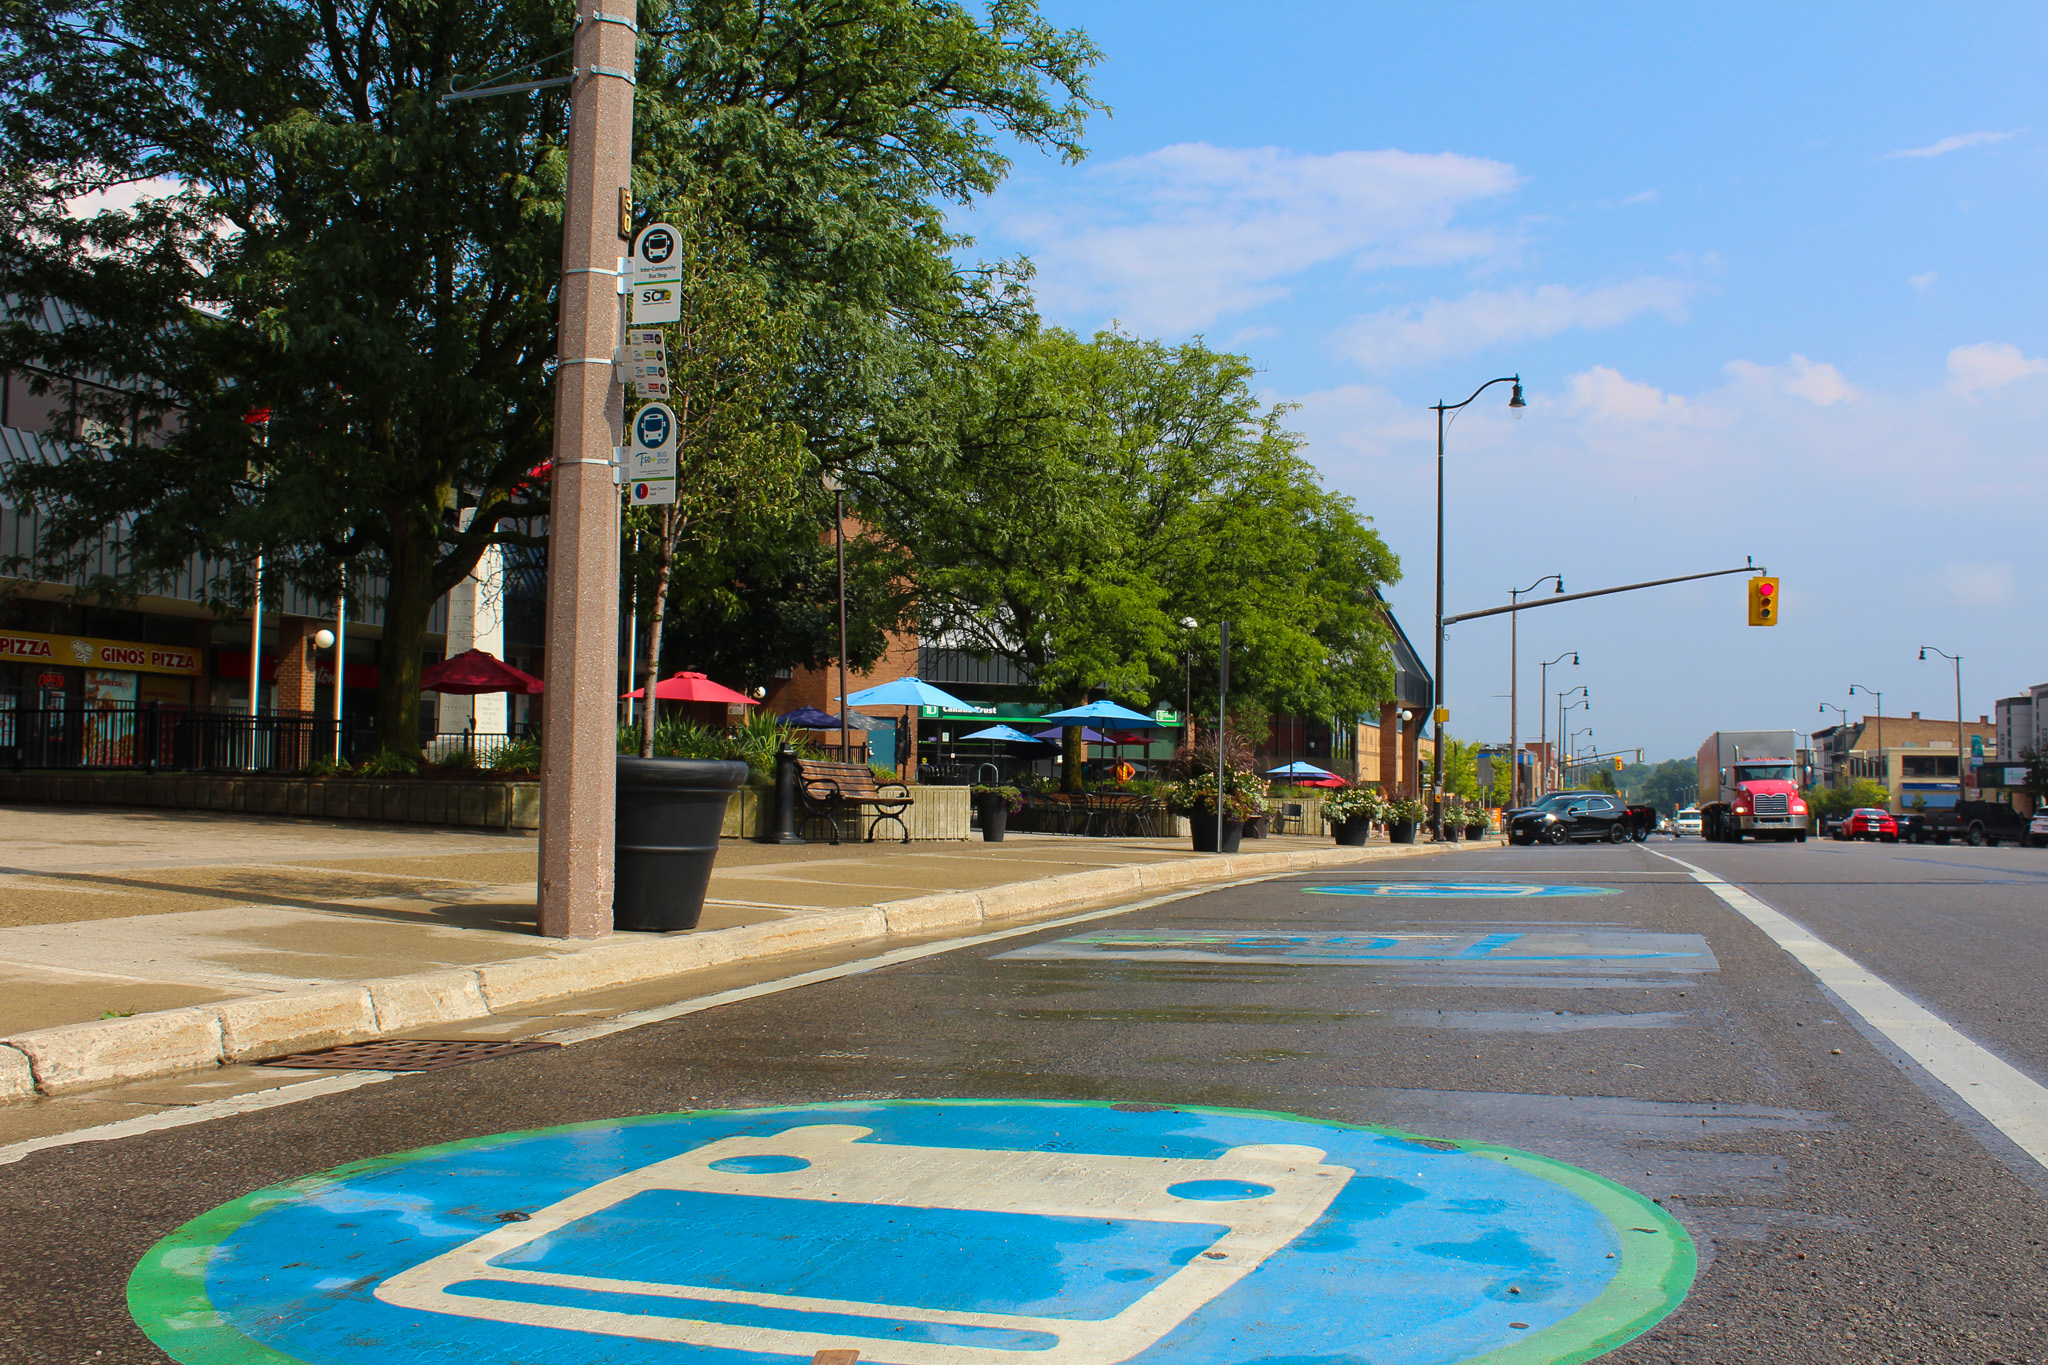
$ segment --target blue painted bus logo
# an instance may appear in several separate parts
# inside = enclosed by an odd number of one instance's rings
[[[1430,884],[1358,882],[1304,887],[1306,893],[1315,894],[1426,899],[1434,898],[1455,899],[1579,897],[1617,894],[1616,889],[1575,885],[1477,883]]]
[[[1633,1337],[1672,1310],[1690,1284],[1694,1259],[1683,1229],[1648,1200],[1589,1173],[1522,1152],[1236,1110],[993,1101],[909,1101],[653,1116],[488,1137],[356,1164],[258,1192],[196,1219],[158,1243],[130,1277],[130,1310],[150,1337],[181,1365],[387,1365],[394,1360],[545,1360],[555,1365],[800,1363],[822,1349],[856,1349],[864,1365],[1225,1365],[1246,1356],[1362,1358],[1386,1365],[1475,1361],[1512,1346],[1519,1362],[1579,1360]]]

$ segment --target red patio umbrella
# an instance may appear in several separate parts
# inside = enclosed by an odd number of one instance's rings
[[[542,680],[502,661],[486,651],[473,649],[423,669],[421,690],[450,694],[472,695],[494,693],[517,695],[538,695],[544,690]]]
[[[657,700],[695,702],[734,703],[752,706],[757,704],[754,700],[712,681],[704,673],[683,671],[661,680],[655,685],[654,694]],[[638,699],[644,697],[646,689],[642,688],[623,695]]]

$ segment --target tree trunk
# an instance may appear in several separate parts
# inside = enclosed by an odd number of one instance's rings
[[[1062,773],[1061,788],[1063,792],[1077,794],[1081,793],[1086,753],[1086,745],[1082,739],[1084,727],[1076,725],[1064,727],[1061,759]]]
[[[376,713],[378,748],[416,761],[422,757],[419,730],[422,660],[426,628],[437,594],[434,588],[437,543],[397,524],[387,552],[387,579]],[[336,687],[344,686],[344,678],[337,676]]]
[[[640,663],[645,694],[641,719],[640,756],[646,758],[653,758],[657,718],[657,702],[655,691],[660,654],[659,645],[667,598],[673,569],[675,547],[681,532],[680,520],[672,507],[663,508],[661,528],[656,537],[656,561],[649,623],[643,638]]]

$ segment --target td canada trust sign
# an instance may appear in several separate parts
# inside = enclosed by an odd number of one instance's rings
[[[198,650],[34,632],[0,631],[0,663],[17,662],[197,676],[203,671]]]

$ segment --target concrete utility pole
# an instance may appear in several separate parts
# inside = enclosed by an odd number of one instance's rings
[[[637,25],[634,0],[578,0],[569,135],[547,604],[538,916],[543,936],[592,939],[611,932],[618,671],[619,498],[612,463],[623,436],[623,390],[615,386],[613,354],[620,341],[616,265],[621,254],[623,192],[630,186]]]

